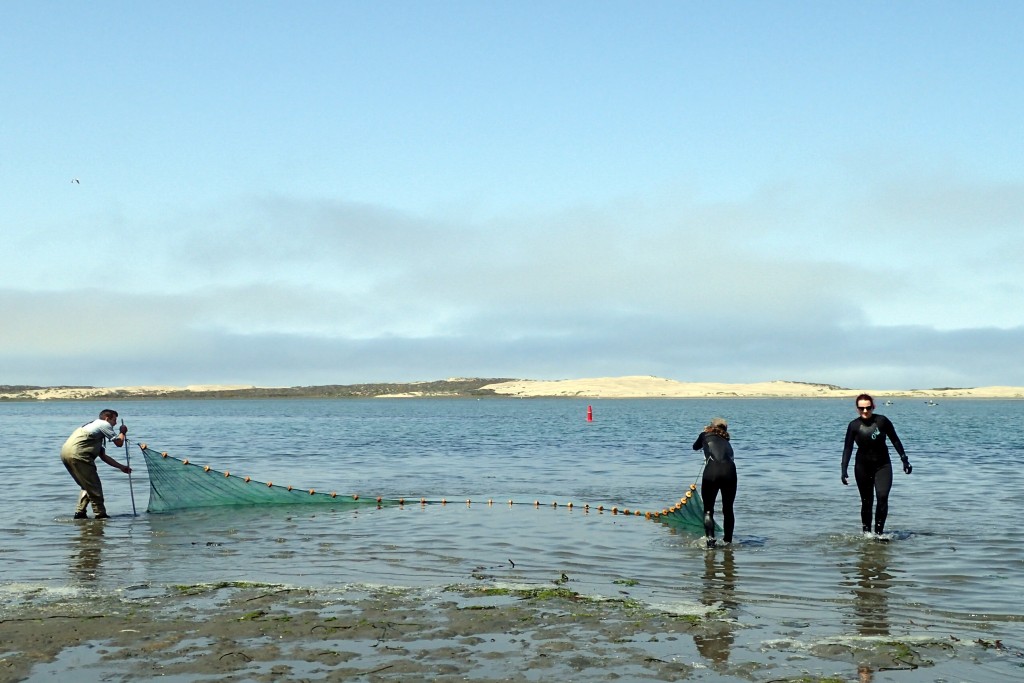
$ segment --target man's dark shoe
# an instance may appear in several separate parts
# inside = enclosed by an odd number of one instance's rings
[[[74,513],[74,519],[87,519],[88,517],[87,513],[84,511],[80,511],[82,512],[78,512]]]
[[[103,513],[96,515],[95,519],[105,519],[109,518],[109,515],[105,513]]]

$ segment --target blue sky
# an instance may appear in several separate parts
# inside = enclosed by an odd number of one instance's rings
[[[1024,384],[1024,178],[1022,2],[254,2],[44,2],[0,4],[0,222],[8,252],[1,274],[0,384],[107,385],[222,383],[285,385],[427,380],[455,376],[554,378],[649,374],[685,381],[747,382],[784,379],[872,389]]]

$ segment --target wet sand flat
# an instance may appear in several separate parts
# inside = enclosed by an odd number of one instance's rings
[[[705,614],[676,614],[659,611],[623,595],[611,598],[588,597],[565,587],[451,586],[440,590],[361,586],[329,591],[271,585],[219,584],[174,587],[140,600],[110,595],[26,603],[8,612],[0,623],[0,681],[38,680],[67,675],[107,681],[161,680],[166,681],[339,681],[343,680],[608,681],[739,680],[753,681],[956,680],[961,669],[974,681],[984,660],[1024,660],[1019,653],[998,642],[966,641],[938,633],[896,640],[885,638],[819,642],[808,650],[806,627],[744,623],[728,610],[710,608]]]

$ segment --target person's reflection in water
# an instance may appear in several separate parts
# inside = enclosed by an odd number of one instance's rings
[[[893,582],[893,576],[889,571],[890,559],[889,544],[885,543],[868,542],[864,544],[857,561],[857,579],[853,589],[853,605],[857,629],[862,636],[887,636],[890,632],[888,608],[888,592]]]
[[[893,575],[890,571],[890,549],[888,543],[868,542],[863,545],[857,560],[857,575],[852,585],[854,620],[858,633],[864,637],[890,636],[888,593],[893,583]],[[875,662],[871,658],[858,664],[859,683],[870,683],[873,679],[873,673],[882,662]]]
[[[80,534],[77,540],[77,545],[73,547],[69,565],[72,577],[82,581],[95,581],[100,571],[101,558],[104,541],[104,523],[95,521],[78,522]]]
[[[717,551],[705,553],[705,566],[704,579],[701,595],[701,602],[710,607],[714,607],[726,613],[715,619],[705,620],[702,624],[702,630],[693,636],[696,647],[703,657],[718,666],[724,666],[728,661],[735,638],[733,631],[732,612],[737,606],[735,595],[736,578],[733,548],[726,547]]]

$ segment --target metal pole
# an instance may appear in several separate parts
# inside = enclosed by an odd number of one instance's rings
[[[126,459],[126,466],[130,469],[130,456],[129,441],[126,434],[123,434],[124,440],[123,445],[125,449]],[[135,503],[131,473],[130,470],[128,474],[129,480],[130,492],[133,511],[133,515],[137,516],[136,504]],[[124,425],[124,421],[122,417],[121,424]]]

